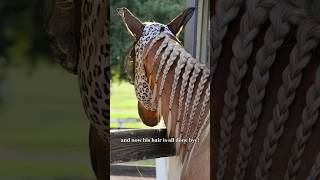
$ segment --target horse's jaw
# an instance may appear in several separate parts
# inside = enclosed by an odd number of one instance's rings
[[[138,102],[138,112],[140,117],[144,124],[151,127],[156,126],[159,122],[159,117],[157,111],[153,111],[147,110],[147,109],[143,107],[143,105]]]

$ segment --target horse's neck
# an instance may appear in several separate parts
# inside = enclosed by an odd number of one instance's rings
[[[150,63],[152,68],[153,69],[149,75],[153,91],[154,99],[158,104],[158,111],[164,120],[171,137],[177,138],[181,140],[190,140],[200,141],[201,133],[206,132],[206,127],[209,123],[209,107],[210,85],[208,81],[209,77],[209,69],[191,56],[183,47],[169,36],[164,36],[152,41],[147,49],[146,57],[147,63]],[[186,146],[185,149],[190,151],[191,146]],[[180,150],[179,143],[177,143],[179,151]],[[207,127],[207,133],[209,131]]]

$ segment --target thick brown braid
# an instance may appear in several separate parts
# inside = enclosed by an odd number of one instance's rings
[[[278,142],[283,133],[285,123],[288,117],[289,113],[289,108],[295,98],[295,92],[301,81],[302,75],[302,71],[306,66],[309,62],[311,57],[311,51],[317,47],[318,41],[315,37],[319,36],[320,29],[319,25],[315,23],[307,17],[306,19],[299,24],[297,35],[297,43],[291,52],[290,57],[290,63],[285,69],[283,73],[283,83],[280,88],[277,95],[278,101],[273,110],[273,117],[271,121],[268,125],[267,131],[267,135],[264,140],[263,151],[260,157],[258,166],[256,170],[256,178],[259,179],[266,180],[268,177],[272,163],[273,156],[277,148]]]

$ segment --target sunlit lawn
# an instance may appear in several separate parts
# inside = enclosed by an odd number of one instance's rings
[[[110,100],[111,114],[111,118],[116,119],[135,118],[139,118],[139,117],[137,109],[137,101],[135,93],[134,86],[124,81],[120,82],[122,83],[117,82],[113,82],[111,88],[111,96]],[[137,121],[139,122],[130,122],[124,123],[124,127],[127,128],[150,128],[142,123],[142,121]],[[148,165],[155,166],[155,160],[151,159],[149,160],[137,161],[135,162],[127,163],[125,164],[145,165],[143,166]],[[110,123],[111,128],[117,128],[119,127],[119,123],[112,122],[111,125]],[[155,127],[158,128],[159,126]]]
[[[132,118],[136,118],[138,119],[139,117],[137,109],[137,101],[135,93],[134,86],[124,81],[120,82],[112,82],[111,89],[110,108],[111,106],[111,119],[121,119]],[[124,127],[127,128],[149,128],[140,121],[137,122],[132,122],[124,123]],[[111,122],[111,128],[117,128],[119,127],[119,123],[113,122]]]

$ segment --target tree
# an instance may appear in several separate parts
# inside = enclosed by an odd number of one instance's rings
[[[142,20],[145,21],[153,21],[162,23],[166,24],[180,12],[184,7],[185,0],[173,0],[169,1],[157,0],[111,0],[111,28],[110,26],[111,33],[111,60],[112,78],[118,80],[123,80],[124,76],[122,68],[122,64],[128,50],[133,43],[133,39],[126,31],[121,19],[116,12],[116,8],[122,7],[126,7]]]

